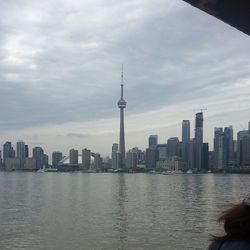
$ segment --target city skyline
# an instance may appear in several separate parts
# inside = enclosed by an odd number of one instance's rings
[[[204,140],[212,146],[214,127],[233,126],[235,131],[247,129],[250,102],[249,98],[250,84],[249,68],[250,60],[246,52],[250,49],[249,38],[237,30],[181,1],[172,1],[162,0],[157,3],[129,1],[125,4],[97,1],[72,3],[68,1],[60,1],[60,10],[56,12],[59,2],[51,1],[36,2],[12,0],[0,3],[2,38],[0,42],[0,49],[2,56],[0,63],[0,83],[1,91],[0,98],[2,109],[0,116],[0,143],[23,140],[31,147],[41,145],[50,156],[54,150],[59,150],[66,154],[70,148],[89,148],[104,155],[110,155],[111,144],[119,141],[119,119],[115,106],[119,93],[120,63],[124,63],[126,70],[126,98],[128,105],[126,112],[126,148],[138,147],[146,148],[148,135],[158,134],[159,143],[166,143],[168,138],[176,136],[181,137],[181,120],[190,119],[191,135],[193,138],[195,109],[205,107],[204,118]]]

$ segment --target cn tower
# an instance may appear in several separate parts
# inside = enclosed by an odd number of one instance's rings
[[[126,102],[123,98],[123,66],[122,64],[121,81],[121,96],[119,101],[118,102],[118,106],[120,110],[120,131],[119,146],[119,150],[121,158],[120,161],[120,168],[124,169],[126,165],[125,164],[125,142],[124,125],[124,110],[126,106]]]

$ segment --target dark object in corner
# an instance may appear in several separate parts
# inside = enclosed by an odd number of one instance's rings
[[[247,34],[250,35],[250,1],[248,0],[183,0],[190,4],[197,8],[198,8],[207,13],[238,29]]]

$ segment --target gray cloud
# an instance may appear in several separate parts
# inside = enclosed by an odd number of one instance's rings
[[[0,104],[2,108],[0,115],[0,130],[5,131],[9,130],[16,131],[28,128],[52,126],[72,122],[97,122],[101,119],[118,117],[118,110],[116,104],[119,98],[120,66],[124,62],[125,96],[128,103],[125,115],[132,116],[169,107],[178,103],[178,107],[188,110],[207,105],[211,117],[216,110],[231,115],[230,110],[243,111],[250,102],[247,98],[250,90],[245,86],[250,78],[250,60],[247,53],[250,49],[249,37],[235,29],[181,1],[160,0],[156,3],[148,0],[142,2],[132,0],[121,2],[110,0],[105,2],[98,0],[74,2],[68,0],[62,1],[22,1],[13,0],[0,2]],[[81,135],[72,130],[68,137],[72,138]],[[175,116],[179,111],[173,110],[170,117]]]
[[[89,136],[85,134],[77,133],[68,133],[67,136],[70,137],[83,138],[88,138]]]

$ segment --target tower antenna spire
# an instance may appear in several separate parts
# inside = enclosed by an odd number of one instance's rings
[[[122,63],[121,74],[121,98],[123,98],[123,88],[124,82],[123,69],[123,65]]]

